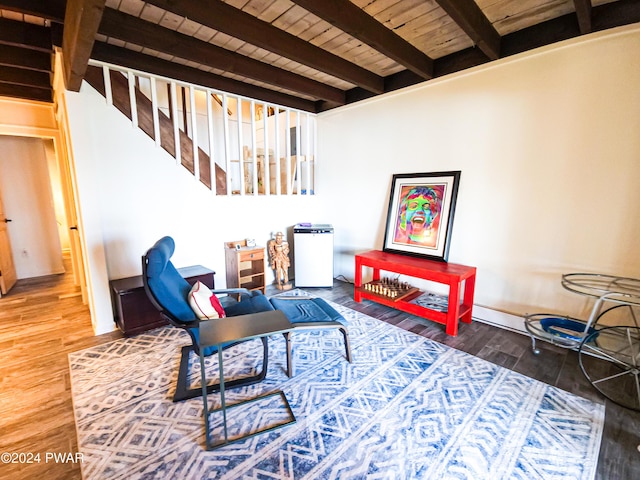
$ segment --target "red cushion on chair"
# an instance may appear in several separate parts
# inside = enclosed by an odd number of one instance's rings
[[[191,288],[188,297],[189,304],[198,318],[202,320],[211,319],[224,318],[226,315],[219,300],[216,296],[206,285],[199,281]]]

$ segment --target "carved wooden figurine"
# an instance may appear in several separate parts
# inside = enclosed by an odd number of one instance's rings
[[[269,252],[271,268],[275,270],[275,274],[277,286],[278,289],[283,290],[291,289],[288,278],[288,269],[290,265],[289,254],[289,246],[287,241],[285,241],[282,232],[278,232],[275,237],[275,239],[270,240],[268,244],[268,252]]]

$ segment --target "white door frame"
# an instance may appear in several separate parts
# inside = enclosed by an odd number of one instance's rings
[[[23,137],[31,137],[52,140],[57,164],[60,171],[61,185],[65,206],[65,212],[69,227],[77,227],[78,213],[72,167],[66,132],[64,129],[66,125],[56,119],[58,113],[53,104],[0,97],[0,135]],[[80,230],[76,228],[70,231],[70,245],[74,279],[75,284],[81,288],[83,303],[88,304],[87,281],[84,266],[82,243],[79,238]]]

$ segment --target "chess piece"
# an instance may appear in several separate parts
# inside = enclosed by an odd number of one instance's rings
[[[285,241],[282,232],[278,232],[275,236],[275,239],[270,240],[268,244],[268,249],[270,258],[271,268],[274,269],[276,278],[277,288],[281,290],[288,290],[292,288],[288,278],[288,269],[290,265],[289,254],[289,246],[287,241]]]

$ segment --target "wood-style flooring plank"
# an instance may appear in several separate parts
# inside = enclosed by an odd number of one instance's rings
[[[116,331],[102,336],[94,336],[88,307],[82,304],[79,288],[73,285],[73,274],[61,274],[18,281],[12,290],[0,299],[0,451],[20,453],[40,453],[42,462],[29,464],[0,464],[0,477],[15,480],[39,478],[50,480],[81,479],[80,464],[44,462],[45,453],[74,454],[78,451],[76,431],[72,404],[68,357],[68,353],[121,338],[122,334]],[[70,261],[65,257],[65,266],[69,271]]]

